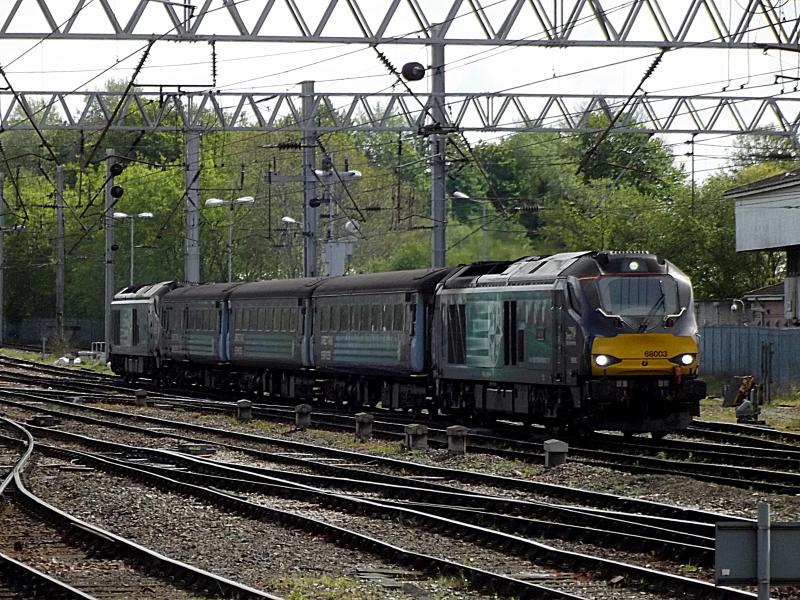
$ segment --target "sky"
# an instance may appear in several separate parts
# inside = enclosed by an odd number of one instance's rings
[[[314,80],[317,90],[348,93],[402,91],[370,47],[359,44],[309,43],[219,42],[214,45],[217,61],[216,75],[212,75],[212,46],[206,42],[184,43],[157,41],[135,83],[140,86],[188,86],[194,89],[265,93],[299,91],[299,81]],[[628,95],[634,91],[659,50],[654,48],[585,48],[567,47],[537,48],[449,45],[445,48],[447,92],[600,93]],[[690,48],[670,50],[642,87],[649,94],[702,94],[779,95],[795,99],[800,69],[800,52]],[[0,61],[12,86],[19,91],[100,90],[110,78],[127,82],[142,54],[142,41],[8,39],[0,35]],[[734,139],[730,136],[699,136],[695,141],[697,179],[703,179],[723,166]],[[44,38],[49,30],[36,0],[23,0],[7,29],[7,33],[40,32]],[[73,28],[73,32],[110,33],[100,0],[87,0]],[[423,44],[384,44],[379,47],[397,68],[412,60],[429,65],[429,49]],[[163,35],[172,28],[163,5],[152,0],[135,31]],[[278,0],[261,33],[280,35],[298,31],[285,0]],[[418,38],[420,26],[403,0],[385,35]],[[325,33],[329,35],[359,35],[346,1],[340,0]],[[480,29],[471,3],[465,1],[448,37],[474,37]],[[226,11],[218,10],[208,15],[200,32],[221,35],[236,33]],[[373,30],[378,27],[391,0],[361,0],[358,4]],[[497,28],[515,2],[511,0],[483,0],[487,16]],[[691,0],[660,0],[667,19],[676,30]],[[717,0],[721,20],[733,26],[747,0]],[[444,0],[418,0],[432,22],[443,19],[452,2]],[[66,21],[77,3],[73,0],[48,0],[48,5],[57,24]],[[329,0],[300,0],[301,10],[313,28]],[[246,23],[252,23],[263,8],[265,0],[239,0],[237,7]],[[540,39],[544,32],[531,29],[532,20],[519,19],[509,38]],[[796,0],[772,0],[792,29],[799,13]],[[601,5],[615,20],[623,19],[632,4],[631,0],[608,0]],[[685,162],[689,135],[664,135],[679,160]],[[717,35],[707,19],[699,19],[688,39],[713,39]],[[580,20],[571,38],[597,37],[597,24],[590,18]],[[121,21],[125,22],[139,0],[108,0]],[[756,21],[746,39],[755,42],[770,42],[775,39]],[[631,39],[650,39],[655,34],[652,19],[643,19]],[[6,23],[14,2],[0,1],[0,23]],[[471,134],[472,141],[500,139],[500,133]],[[426,92],[428,78],[408,84],[416,93]],[[568,14],[575,0],[563,0],[564,11]],[[222,0],[212,0],[212,8],[222,8]]]

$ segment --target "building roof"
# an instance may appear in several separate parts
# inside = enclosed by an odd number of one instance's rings
[[[742,298],[749,301],[766,300],[783,300],[784,294],[784,282],[775,284],[756,289],[743,294]]]
[[[800,168],[785,172],[727,190],[723,195],[726,197],[737,197],[751,194],[759,192],[763,192],[779,188],[792,187],[800,185]]]

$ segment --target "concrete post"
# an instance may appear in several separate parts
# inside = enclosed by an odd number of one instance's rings
[[[295,407],[296,417],[296,428],[302,432],[311,426],[311,419],[312,407],[307,404],[302,404]]]
[[[446,428],[448,443],[448,450],[453,453],[462,454],[466,454],[466,440],[469,429],[466,426],[454,425]]]
[[[187,130],[185,134],[185,154],[186,158],[185,189],[185,278],[188,283],[200,283],[200,257],[199,234],[200,213],[199,184],[201,136],[198,131]],[[190,118],[193,118],[191,96],[188,100]]]
[[[770,563],[771,559],[770,536],[770,505],[766,503],[759,503],[758,507],[757,522],[757,562],[758,600],[769,600],[770,590]]]
[[[4,250],[4,228],[5,224],[4,217],[6,211],[4,193],[4,174],[0,172],[0,347],[4,342],[4,325],[5,321],[4,304],[4,273],[5,269]]]
[[[243,399],[236,402],[237,408],[237,420],[242,421],[248,421],[252,420],[252,402],[245,399]]]
[[[357,439],[363,442],[371,439],[373,434],[373,427],[374,417],[371,413],[361,412],[355,415],[355,435]]]
[[[316,196],[316,148],[317,144],[316,133],[316,105],[314,95],[314,81],[305,81],[301,83],[302,97],[302,131],[303,205],[304,277],[317,277],[317,239],[318,217],[317,208],[312,207],[310,203]]]
[[[115,290],[114,273],[114,252],[111,248],[114,244],[114,229],[113,208],[116,201],[111,194],[111,189],[115,183],[111,171],[111,167],[116,161],[114,148],[106,150],[106,184],[104,198],[104,225],[105,241],[104,258],[105,262],[104,275],[104,362],[108,360],[111,343],[111,329],[112,325],[111,306]]]
[[[404,445],[406,449],[428,449],[428,430],[427,426],[420,424],[410,424],[405,426],[405,436]]]
[[[139,407],[143,407],[147,405],[148,393],[145,389],[137,389],[134,393],[135,406]]]
[[[432,229],[432,254],[431,267],[436,268],[446,267],[446,227],[447,223],[446,200],[446,165],[447,135],[436,131],[447,126],[447,116],[445,104],[445,45],[441,38],[441,25],[436,25],[431,28],[431,36],[439,40],[431,44],[431,99],[432,133],[429,139],[429,149],[431,164],[431,207]]]
[[[55,279],[56,291],[56,324],[58,343],[64,345],[64,326],[65,310],[64,306],[65,288],[65,233],[64,210],[64,199],[63,192],[64,180],[63,167],[59,164],[56,168],[56,185],[55,196],[56,218],[56,275]]]
[[[555,439],[545,440],[543,445],[545,454],[545,468],[551,468],[566,463],[568,448],[568,443]]]

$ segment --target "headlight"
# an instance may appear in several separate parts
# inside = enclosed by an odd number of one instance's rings
[[[678,355],[670,359],[670,363],[671,362],[685,366],[691,366],[695,361],[695,354],[685,354]]]
[[[602,368],[616,363],[620,362],[620,359],[609,355],[600,354],[594,357],[594,361],[595,365]]]

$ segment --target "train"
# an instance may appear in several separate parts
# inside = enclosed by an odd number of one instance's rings
[[[191,285],[171,281],[127,287],[115,295],[111,304],[112,326],[108,354],[112,371],[128,380],[149,379],[161,386],[229,391],[231,395],[331,403],[356,410],[366,407],[447,414],[467,422],[506,420],[544,425],[555,433],[612,430],[628,434],[649,433],[656,438],[688,426],[707,390],[699,374],[697,327],[690,279],[671,262],[647,252],[582,251],[439,268],[328,277]]]

